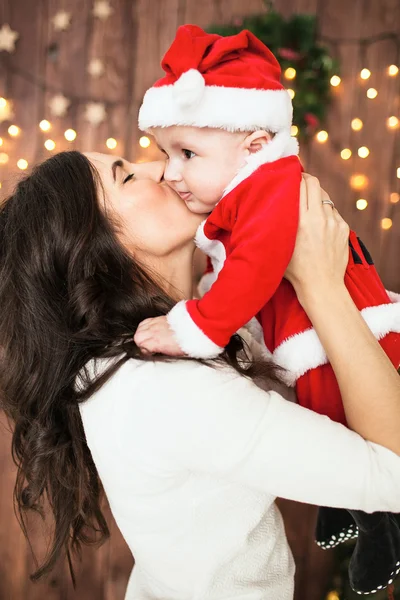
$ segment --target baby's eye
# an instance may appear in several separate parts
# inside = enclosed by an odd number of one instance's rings
[[[182,152],[184,156],[186,159],[190,159],[194,157],[195,155],[195,153],[194,152],[187,149],[183,149]]]

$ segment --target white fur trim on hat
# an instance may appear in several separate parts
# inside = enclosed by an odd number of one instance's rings
[[[262,149],[257,152],[250,154],[246,159],[246,165],[240,169],[236,175],[224,191],[222,198],[226,195],[246,179],[263,164],[273,162],[281,158],[298,154],[299,146],[297,139],[291,136],[290,130],[285,129],[278,132],[271,141],[263,145]]]
[[[324,349],[314,329],[311,328],[301,333],[292,336],[286,340],[274,350],[273,359],[276,364],[286,369],[281,375],[287,385],[294,386],[297,379],[310,370],[329,362]],[[374,335],[378,340],[383,338],[391,332],[396,333],[400,333],[400,303],[394,303],[370,307],[364,309],[360,312],[368,326]]]
[[[174,334],[175,338],[183,352],[189,356],[202,359],[213,358],[219,355],[224,349],[210,340],[194,322],[189,314],[187,310],[185,301],[181,301],[167,314],[167,321]]]
[[[260,128],[266,128],[273,132],[290,128],[292,121],[292,104],[288,93],[285,89],[277,90],[268,90],[222,87],[223,86],[206,86],[200,102],[193,106],[186,107],[180,106],[176,100],[175,86],[179,85],[179,80],[174,84],[151,88],[146,92],[139,114],[139,128],[144,131],[156,127],[167,127],[176,125],[202,127],[219,128],[231,131],[254,131]]]

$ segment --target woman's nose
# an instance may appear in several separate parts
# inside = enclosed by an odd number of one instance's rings
[[[164,177],[165,161],[152,161],[154,162],[140,163],[131,163],[132,171],[135,175],[135,179],[150,179],[158,183],[162,181]]]

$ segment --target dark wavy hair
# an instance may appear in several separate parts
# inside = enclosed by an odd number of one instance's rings
[[[103,385],[124,362],[133,357],[147,361],[132,340],[139,323],[144,319],[166,314],[176,302],[164,291],[161,283],[131,256],[120,243],[117,235],[119,226],[102,207],[101,198],[104,193],[98,173],[88,159],[80,152],[65,152],[53,156],[37,167],[17,185],[14,193],[0,205],[0,405],[10,420],[13,428],[12,455],[18,468],[14,496],[17,515],[28,540],[26,516],[32,510],[44,517],[44,506],[49,505],[54,519],[54,534],[48,554],[31,578],[35,581],[51,571],[59,557],[67,556],[73,581],[72,554],[79,553],[82,545],[102,543],[110,534],[101,509],[102,487],[86,441],[78,405]],[[243,342],[235,335],[220,359],[247,376],[278,379],[273,365],[252,363],[243,352]],[[116,357],[113,365],[94,382],[84,367],[92,358]],[[153,356],[150,360],[167,360],[161,356]]]

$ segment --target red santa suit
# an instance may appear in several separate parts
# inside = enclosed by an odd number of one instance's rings
[[[218,355],[235,332],[256,315],[265,349],[276,363],[283,366],[287,383],[297,387],[299,403],[344,423],[344,413],[337,384],[323,348],[291,286],[283,277],[294,250],[298,222],[301,173],[297,141],[291,137],[292,107],[290,96],[280,82],[280,66],[273,54],[248,30],[226,38],[205,32],[197,26],[187,25],[179,28],[174,41],[162,60],[165,75],[146,92],[139,114],[139,128],[145,131],[154,127],[184,126],[207,127],[246,132],[264,129],[274,133],[273,139],[260,151],[252,155],[225,191],[224,196],[200,228],[196,239],[199,246],[211,259],[215,273],[207,275],[209,285],[214,280],[212,288],[202,299],[179,303],[168,315],[169,322],[182,349],[190,356],[206,358]],[[345,282],[358,308],[396,367],[399,363],[400,303],[391,302],[373,266],[364,253],[355,235],[350,233],[351,248]]]
[[[278,133],[272,142],[248,160],[247,166],[239,172],[209,217],[200,227],[196,237],[197,244],[211,259],[216,279],[209,291],[199,300],[191,300],[179,303],[168,315],[168,320],[182,349],[190,356],[208,358],[219,354],[236,331],[255,316],[261,328],[264,347],[275,363],[284,367],[284,378],[289,385],[296,386],[296,394],[300,404],[345,424],[345,417],[338,385],[323,348],[290,283],[283,278],[293,253],[298,225],[301,166],[297,156],[289,153],[295,150],[294,141]],[[391,301],[365,249],[352,231],[350,237],[349,260],[344,281],[357,307],[397,369],[400,365],[400,303]],[[277,154],[283,157],[268,163]]]

